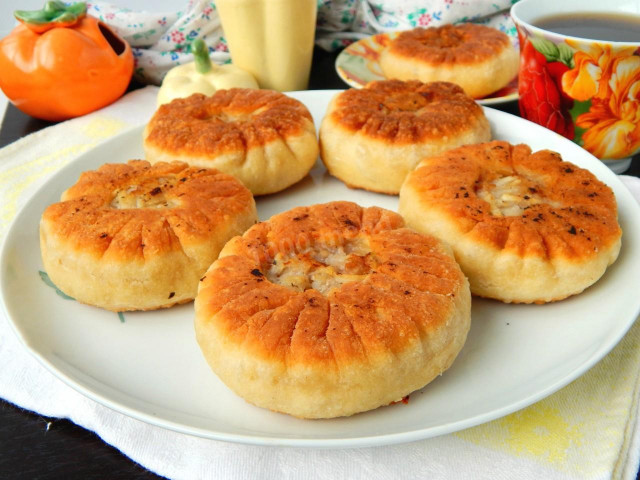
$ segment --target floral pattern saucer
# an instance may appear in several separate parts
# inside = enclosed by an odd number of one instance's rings
[[[335,65],[336,70],[341,79],[353,88],[362,88],[367,82],[385,79],[378,60],[381,53],[399,32],[382,33],[361,39],[348,46],[338,55]],[[518,80],[516,76],[508,85],[488,96],[477,100],[481,105],[489,105],[518,100]]]

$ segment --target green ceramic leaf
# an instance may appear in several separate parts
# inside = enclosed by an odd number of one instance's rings
[[[58,288],[51,280],[47,273],[43,271],[38,271],[39,275],[42,281],[48,286],[54,289],[57,294],[61,297],[67,300],[76,300],[72,297],[67,295]],[[125,323],[125,318],[123,312],[118,312],[118,318],[120,319],[121,323]]]
[[[342,63],[343,68],[347,68],[351,70],[358,71],[366,69],[366,60],[361,57],[353,55],[346,55],[343,59]]]
[[[14,16],[18,19],[24,22],[39,25],[47,24],[53,22],[73,22],[84,16],[86,12],[86,3],[82,2],[75,3],[68,5],[60,1],[53,0],[45,3],[44,7],[39,10],[28,11],[24,10],[18,10],[14,12]]]
[[[535,49],[539,52],[544,55],[547,61],[550,62],[558,61],[560,57],[560,53],[557,46],[552,42],[544,38],[540,37],[541,38],[531,38],[531,42]]]
[[[565,43],[561,43],[556,46],[558,50],[559,54],[559,60],[569,68],[574,68],[575,63],[573,57],[574,54],[572,49]]]
[[[75,300],[74,298],[67,295],[59,289],[58,288],[51,280],[46,272],[40,271],[39,270],[39,275],[43,282],[50,287],[53,288],[58,295],[67,300]]]

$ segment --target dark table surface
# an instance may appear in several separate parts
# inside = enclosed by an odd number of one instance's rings
[[[106,444],[95,434],[77,426],[68,420],[49,418],[24,410],[0,399],[0,478],[21,479],[44,479],[73,478],[148,479],[163,478],[148,471],[123,455],[116,449]],[[28,134],[52,124],[31,118],[9,105],[0,130],[0,148]],[[348,87],[335,73],[334,65],[336,54],[315,49],[309,89],[340,89]],[[517,102],[511,102],[493,107],[514,114],[518,114]],[[640,177],[640,158],[635,158],[627,174]]]

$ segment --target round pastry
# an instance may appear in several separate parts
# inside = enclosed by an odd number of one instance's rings
[[[503,140],[457,148],[437,157],[426,159],[409,175],[401,190],[399,210],[409,226],[420,232],[432,234],[452,246],[456,259],[469,279],[473,294],[513,303],[543,303],[562,299],[581,292],[600,278],[617,257],[621,246],[621,230],[618,224],[616,201],[612,191],[589,172],[563,160],[558,153],[546,150],[533,153],[527,145],[513,146]]]
[[[302,179],[314,165],[318,155],[318,146],[315,129],[311,115],[306,107],[297,100],[276,91],[234,88],[227,90],[219,90],[211,96],[196,94],[160,106],[146,127],[143,135],[145,156],[150,162],[180,160],[194,166],[217,169],[236,177],[255,195],[269,194],[282,190]]]
[[[215,259],[226,242],[254,224],[257,218],[254,200],[250,192],[235,178],[212,169],[198,169],[179,162],[151,164],[145,161],[134,160],[124,164],[107,164],[94,171],[84,172],[76,184],[63,193],[61,202],[51,205],[44,211],[40,224],[40,241],[43,264],[51,280],[65,293],[81,302],[114,311],[145,310],[167,307],[192,300],[195,296],[200,278]]]
[[[211,368],[228,387],[249,402],[262,407],[304,418],[326,418],[349,415],[389,404],[422,387],[449,368],[465,342],[470,323],[470,295],[468,283],[446,246],[437,240],[405,228],[399,215],[376,207],[362,208],[347,201],[295,208],[256,225],[227,244],[202,281],[195,302],[195,329],[198,342]]]
[[[424,82],[437,81],[447,81],[459,84],[472,98],[480,98],[494,92],[507,85],[517,75],[519,64],[519,55],[507,35],[493,28],[475,24],[460,24],[426,28],[418,28],[399,34],[380,55],[379,63],[386,78],[406,80],[416,79]]]
[[[488,141],[491,137],[490,127],[481,107],[456,85],[442,82],[424,84],[418,81],[404,82],[395,80],[372,82],[362,89],[352,89],[337,94],[330,103],[320,129],[321,157],[330,173],[344,182],[350,187],[390,194],[397,194],[406,176],[425,157],[438,154],[445,150],[462,145]]]

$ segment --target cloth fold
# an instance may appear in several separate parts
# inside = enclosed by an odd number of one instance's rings
[[[148,469],[166,477],[179,479],[262,478],[374,479],[379,478],[484,479],[520,478],[581,479],[635,478],[640,454],[640,442],[638,413],[640,392],[640,321],[636,323],[615,349],[587,373],[553,395],[527,408],[492,422],[459,432],[408,444],[356,449],[315,449],[249,446],[194,437],[147,424],[111,410],[80,394],[45,369],[19,342],[4,315],[0,317],[0,397],[19,406],[47,416],[66,418],[98,434],[103,440]],[[5,236],[10,222],[20,207],[51,174],[83,152],[114,136],[144,124],[154,111],[157,87],[148,87],[128,94],[116,103],[97,112],[44,129],[0,150],[0,241]],[[640,202],[640,178],[620,176],[624,183]]]

